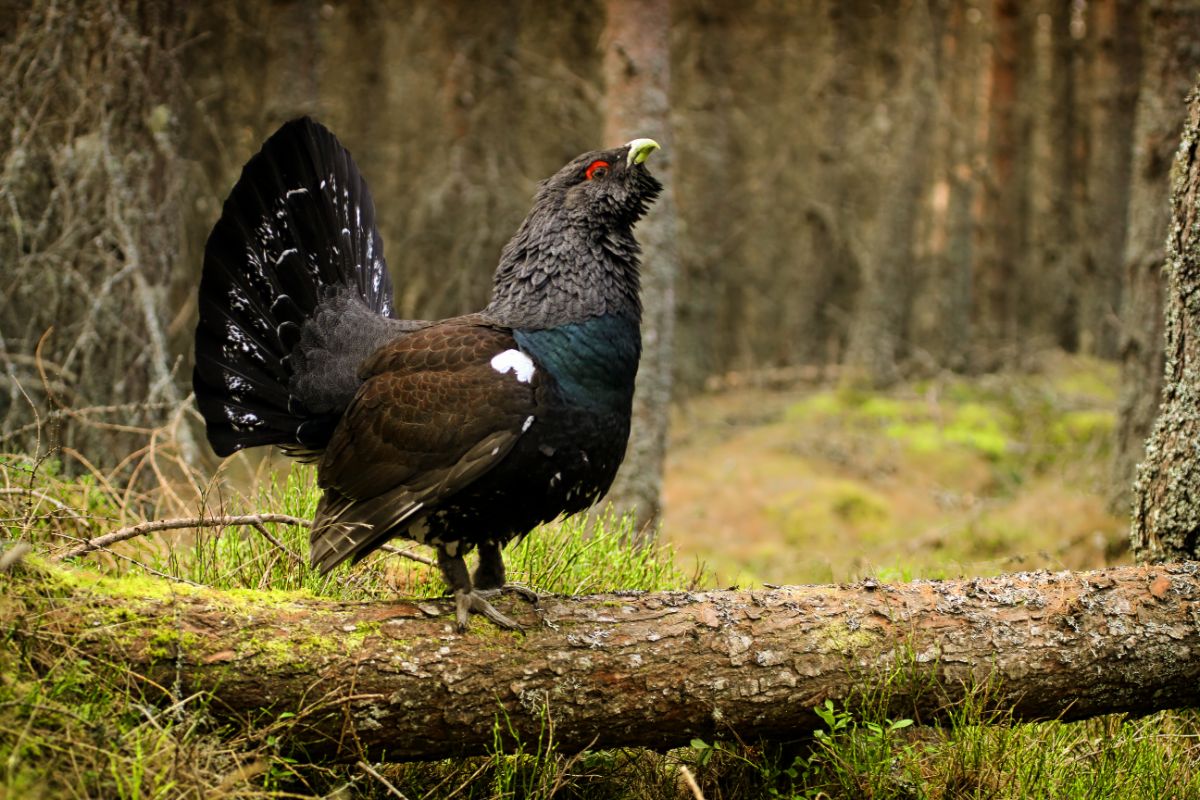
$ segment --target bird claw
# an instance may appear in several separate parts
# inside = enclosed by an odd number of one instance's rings
[[[499,590],[480,591],[476,590],[460,590],[455,592],[456,608],[456,619],[458,630],[461,634],[468,629],[470,613],[476,613],[482,615],[497,626],[503,629],[524,632],[524,628],[520,625],[494,608],[485,597],[490,592],[499,593]]]
[[[520,583],[514,583],[510,582],[501,587],[492,588],[484,590],[476,589],[475,592],[484,597],[491,599],[506,593],[511,593],[536,606],[539,602],[541,596],[538,592],[530,587]]]

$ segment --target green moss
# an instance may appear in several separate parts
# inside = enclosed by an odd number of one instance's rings
[[[948,449],[965,448],[996,461],[1009,453],[1011,433],[1014,424],[1012,415],[995,403],[985,401],[973,392],[948,405],[931,404],[923,399],[843,391],[814,393],[789,409],[785,418],[794,423],[812,422],[814,418],[827,417],[851,428],[873,433],[881,430],[886,437],[899,442],[910,452],[921,455],[942,453]]]
[[[1054,424],[1051,430],[1052,439],[1058,444],[1075,445],[1096,442],[1106,442],[1114,431],[1116,422],[1115,415],[1109,410],[1080,410],[1066,412]]]
[[[472,644],[486,649],[497,647],[503,642],[507,643],[515,640],[518,641],[524,638],[523,632],[503,629],[480,616],[473,615],[471,619],[468,633],[472,638]]]
[[[854,410],[857,416],[866,419],[891,420],[913,415],[913,403],[882,395],[872,395],[859,404]]]
[[[362,647],[368,638],[379,635],[380,629],[380,622],[369,621],[354,623],[353,629],[348,631],[346,636],[343,640],[347,650],[355,650]]]
[[[936,420],[918,418],[913,415],[896,419],[883,430],[886,435],[903,443],[914,453],[923,454],[939,453],[949,448],[964,447],[992,460],[999,460],[1005,456],[1010,448],[1008,431],[1011,427],[1011,418],[1004,411],[974,402],[968,402],[954,408],[948,420],[943,423]]]
[[[1065,362],[1065,369],[1051,371],[1050,378],[1053,388],[1056,392],[1092,402],[1111,404],[1116,401],[1119,382],[1115,363],[1098,359],[1082,357],[1076,357]]]
[[[323,648],[316,647],[309,637],[298,642],[292,637],[285,637],[270,635],[263,635],[253,637],[244,643],[244,648],[250,652],[238,655],[246,655],[253,654],[257,662],[262,663],[264,667],[291,663],[297,660],[297,656],[310,656],[318,652],[325,652]]]
[[[146,654],[153,661],[169,660],[181,655],[185,655],[196,650],[202,642],[201,638],[195,634],[175,627],[168,627],[164,626],[154,631],[146,643]]]
[[[922,422],[912,423],[904,421],[899,421],[888,425],[884,430],[884,434],[890,438],[902,442],[911,452],[919,454],[927,454],[936,453],[945,448],[947,441],[940,429],[931,422]]]
[[[275,608],[282,608],[296,605],[305,601],[314,600],[314,594],[307,588],[298,589],[229,589],[212,595],[218,606],[232,612],[251,607],[269,606]]]
[[[840,480],[829,489],[827,502],[832,513],[837,517],[848,522],[855,523],[876,522],[886,519],[888,515],[887,503],[875,493],[860,485]]]
[[[807,396],[802,400],[790,406],[784,413],[784,420],[789,421],[803,421],[836,415],[843,411],[845,407],[843,400],[838,394],[832,391],[820,391]]]
[[[853,630],[841,621],[827,624],[814,634],[819,650],[824,653],[839,652],[849,655],[858,649],[870,646],[874,641],[875,637],[868,632],[861,629]]]
[[[339,653],[343,650],[341,641],[338,637],[313,634],[297,641],[292,641],[296,650],[305,655],[327,655]]]
[[[57,586],[72,592],[92,589],[105,596],[141,601],[166,602],[179,597],[194,597],[210,590],[183,583],[168,581],[161,578],[136,572],[131,572],[116,576],[103,573],[87,566],[65,564],[61,565],[41,561],[39,580],[43,586]]]

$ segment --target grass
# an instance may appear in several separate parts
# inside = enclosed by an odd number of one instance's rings
[[[440,575],[435,568],[393,555],[383,554],[356,567],[343,567],[323,576],[302,566],[308,562],[308,529],[270,522],[263,526],[269,537],[252,528],[236,527],[222,531],[200,530],[186,546],[176,547],[152,565],[163,572],[215,588],[303,591],[317,597],[346,600],[363,600],[396,593],[414,597],[433,597],[445,593]],[[675,567],[674,553],[667,547],[636,549],[625,546],[635,533],[632,522],[607,512],[592,516],[578,516],[541,528],[506,550],[505,559],[510,578],[550,593],[578,595],[623,589],[650,591],[688,586],[703,578],[699,572],[689,577]],[[257,493],[255,508],[311,519],[319,497],[313,468],[297,465],[281,481],[276,474]]]
[[[1109,367],[1075,358],[1030,375],[923,382],[878,395],[835,389],[767,396],[747,392],[703,398],[690,406],[678,432],[668,483],[667,545],[656,549],[630,550],[628,523],[605,515],[545,527],[506,551],[511,577],[547,591],[576,594],[617,589],[657,590],[780,577],[790,581],[871,574],[890,580],[1021,566],[1091,566],[1124,558],[1113,541],[1121,524],[1102,510],[1103,476],[1114,401]],[[495,719],[496,750],[491,756],[426,763],[334,765],[309,762],[284,748],[290,722],[286,715],[235,728],[215,726],[202,697],[185,698],[168,710],[152,704],[145,679],[114,664],[82,659],[69,640],[16,614],[20,577],[0,571],[0,798],[180,798],[389,797],[428,798],[578,798],[582,800],[695,800],[680,771],[687,767],[708,800],[744,798],[1200,798],[1200,714],[1169,711],[1134,720],[1114,716],[1077,723],[1016,724],[985,708],[985,689],[954,710],[954,723],[936,727],[890,716],[888,683],[861,714],[825,702],[793,743],[702,741],[664,754],[634,749],[563,753],[555,745],[553,708],[544,708],[542,735],[501,752],[507,720]],[[443,592],[440,580],[426,565],[383,553],[323,578],[306,569],[307,529],[269,524],[264,529],[234,528],[149,537],[87,559],[94,567],[128,581],[132,592],[169,578],[248,592],[283,590],[353,600],[400,594],[425,597]],[[93,472],[69,479],[57,465],[14,456],[0,461],[0,510],[8,535],[43,550],[212,499],[217,487],[174,482],[174,502],[152,491],[116,488],[112,476]],[[311,516],[317,494],[310,468],[261,474],[245,498],[225,497],[219,509]],[[720,575],[678,566],[715,553]],[[702,476],[709,480],[705,495],[692,485]],[[1064,510],[1046,520],[1048,505]]]

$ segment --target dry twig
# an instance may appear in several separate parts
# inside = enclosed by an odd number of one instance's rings
[[[391,795],[402,800],[408,800],[404,794],[399,791],[396,787],[377,771],[366,762],[361,760],[357,762],[357,766],[362,770],[379,781],[387,790]]]
[[[306,528],[311,527],[311,522],[302,518],[281,514],[255,514],[246,515],[164,519],[144,522],[90,539],[58,556],[56,560],[64,560],[84,555],[120,542],[161,531],[197,528],[221,528],[233,526],[252,526],[274,546],[298,563],[302,558],[263,528],[264,523],[282,523]],[[389,553],[430,566],[434,564],[433,559],[390,545],[383,545],[381,549]]]
[[[435,566],[435,560],[389,544],[384,544],[380,549],[386,552],[420,563],[430,566]]]
[[[706,800],[700,788],[690,770],[686,765],[679,766],[679,772],[688,788],[689,788],[696,800]]]
[[[288,515],[280,514],[257,514],[255,515],[225,516],[202,518],[180,518],[150,521],[131,526],[91,539],[59,556],[58,560],[73,558],[110,545],[159,531],[195,528],[205,528],[237,526],[257,526],[266,523],[280,523],[307,527],[311,524],[306,520]]]

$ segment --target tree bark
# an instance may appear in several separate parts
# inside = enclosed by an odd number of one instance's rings
[[[1200,308],[1196,300],[1200,291],[1200,90],[1194,89],[1188,100],[1187,116],[1172,175],[1171,208],[1172,226],[1166,241],[1165,270],[1168,282],[1163,400],[1134,489],[1131,543],[1138,560],[1161,561],[1200,557],[1200,461],[1196,457],[1196,444],[1200,439],[1200,337]]]
[[[1078,352],[1080,336],[1080,295],[1089,288],[1079,277],[1083,251],[1081,241],[1085,203],[1084,198],[1087,121],[1079,111],[1080,84],[1086,71],[1079,68],[1082,47],[1071,30],[1073,18],[1080,10],[1071,4],[1049,1],[1038,9],[1049,14],[1049,74],[1040,90],[1036,130],[1038,163],[1034,168],[1038,203],[1030,221],[1031,269],[1026,278],[1025,299],[1038,310],[1036,330],[1049,342],[1066,351]]]
[[[866,698],[886,697],[890,714],[923,722],[942,720],[969,695],[987,709],[1013,713],[1015,720],[1076,719],[1110,713],[1141,713],[1200,704],[1200,564],[1124,567],[1084,573],[1023,573],[984,579],[777,588],[752,591],[637,593],[543,598],[538,613],[519,599],[500,604],[529,627],[527,636],[498,631],[478,621],[466,635],[454,633],[450,601],[331,602],[295,594],[243,594],[66,571],[33,562],[0,579],[0,618],[16,645],[122,665],[175,695],[211,694],[210,713],[225,720],[294,713],[288,745],[333,758],[435,759],[489,751],[498,714],[521,741],[535,741],[551,722],[555,743],[566,751],[597,747],[686,745],[692,737],[803,738],[819,725],[811,710],[829,697],[853,710]]]
[[[976,324],[973,328],[972,360],[977,368],[992,369],[1012,359],[1011,349],[1016,339],[1015,293],[1017,285],[1016,274],[1023,248],[1022,207],[1024,192],[1019,180],[1018,159],[1019,139],[1019,57],[1022,47],[1020,4],[1014,0],[994,0],[992,10],[994,31],[987,105],[988,132],[986,185],[982,197],[981,219],[988,220],[981,243],[974,299]]]
[[[864,254],[846,358],[848,365],[862,371],[864,382],[876,387],[890,386],[899,379],[898,363],[905,343],[909,303],[905,293],[912,284],[917,225],[928,178],[930,148],[927,141],[936,96],[930,11],[925,2],[916,2],[910,6],[892,8],[882,14],[891,35],[878,46],[870,63],[881,62],[884,66],[866,70],[872,104],[872,123],[879,141],[870,161],[874,168],[872,192],[877,200],[873,218],[866,228]]]
[[[1112,475],[1112,506],[1121,513],[1128,513],[1134,476],[1161,401],[1164,364],[1163,346],[1164,246],[1170,218],[1169,171],[1185,119],[1186,95],[1200,69],[1200,48],[1195,47],[1194,34],[1200,24],[1200,0],[1159,0],[1146,7],[1142,24],[1144,61],[1133,140],[1133,165],[1124,260],[1124,276],[1118,352],[1121,368],[1121,388]]]
[[[971,339],[971,284],[975,261],[973,207],[976,201],[981,142],[979,119],[985,60],[982,56],[983,16],[971,3],[943,0],[930,8],[938,42],[933,54],[937,83],[932,105],[932,184],[924,224],[924,254],[913,275],[911,325],[914,356],[930,366],[962,371],[967,365],[967,347]]]
[[[1117,316],[1120,306],[1126,227],[1123,223],[1129,209],[1133,130],[1139,80],[1141,51],[1138,33],[1138,4],[1132,0],[1103,0],[1089,5],[1089,23],[1095,30],[1090,158],[1086,177],[1087,189],[1085,247],[1085,280],[1090,289],[1083,294],[1083,349],[1104,358],[1111,358],[1117,354]]]
[[[629,449],[609,496],[619,511],[636,514],[640,538],[651,538],[659,513],[671,389],[674,315],[674,285],[679,263],[675,239],[676,215],[671,176],[673,142],[668,118],[670,6],[669,0],[607,0],[604,40],[604,70],[606,93],[605,146],[641,137],[655,138],[663,149],[652,157],[651,167],[665,189],[648,216],[637,227],[637,237],[642,247],[643,349],[634,400],[633,425]]]

